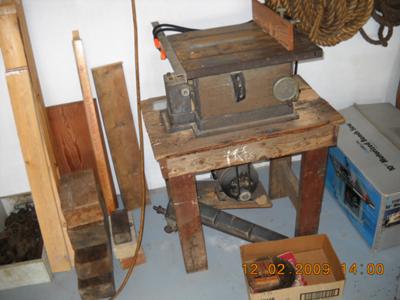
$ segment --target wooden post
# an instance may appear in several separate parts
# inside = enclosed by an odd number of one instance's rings
[[[62,216],[57,186],[58,175],[55,164],[53,150],[48,131],[47,118],[43,113],[44,107],[40,91],[40,87],[31,50],[22,8],[19,1],[15,1],[16,5],[9,5],[14,1],[0,1],[0,43],[6,68],[6,78],[21,148],[23,155],[37,215],[44,243],[52,271],[57,272],[67,271],[71,269],[71,257],[73,253],[66,232],[65,221]]]
[[[92,69],[96,90],[106,131],[112,157],[121,193],[122,199],[127,210],[131,210],[141,207],[142,192],[141,177],[141,173],[140,152],[127,89],[125,79],[122,63],[118,62],[113,64],[103,66]]]
[[[326,168],[328,152],[328,148],[322,148],[312,151],[304,152],[302,156],[300,176],[300,183],[299,200],[297,208],[296,224],[295,235],[297,236],[314,234],[318,232],[320,214],[324,189]]]
[[[169,178],[167,184],[170,199],[173,202],[174,206],[181,245],[186,270],[188,273],[208,269],[206,250],[198,203],[196,189],[195,177],[191,174],[177,177]]]
[[[107,209],[110,214],[113,211],[117,208],[117,203],[116,196],[109,165],[107,154],[102,136],[101,127],[98,113],[97,112],[93,101],[93,97],[90,85],[89,75],[84,53],[83,44],[78,31],[73,31],[73,46],[83,97],[84,106],[88,123],[92,146],[93,148],[97,167],[96,169],[100,183],[101,188]]]
[[[289,157],[284,157],[270,160],[269,191],[269,195],[271,199],[281,198],[285,197],[289,197],[293,204],[296,209],[298,205],[298,190],[299,184],[298,180],[294,174],[291,165],[291,156],[287,156]]]
[[[75,267],[78,279],[78,288],[82,299],[106,298],[114,295],[115,288],[114,284],[112,256],[110,238],[108,230],[108,217],[105,217],[105,210],[102,206],[101,194],[98,190],[93,170],[85,170],[62,176],[60,184],[60,196],[62,209],[66,219],[69,234],[75,253]]]

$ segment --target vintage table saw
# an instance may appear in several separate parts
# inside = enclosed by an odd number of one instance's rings
[[[170,199],[174,206],[186,271],[193,272],[207,268],[207,259],[198,201],[223,209],[236,208],[271,207],[271,199],[289,196],[297,211],[295,235],[313,234],[318,231],[319,217],[324,186],[326,160],[328,147],[335,145],[338,128],[345,120],[326,101],[322,99],[299,77],[293,75],[292,66],[294,61],[322,56],[322,50],[311,43],[302,35],[296,35],[294,51],[288,51],[251,21],[250,23],[159,37],[175,73],[165,75],[166,96],[150,99],[142,104],[143,116],[155,157],[160,164],[163,176],[166,181]],[[260,195],[260,191],[252,189],[255,178],[250,163],[270,160],[269,195]],[[291,167],[291,155],[302,154],[300,178],[295,177]],[[211,171],[215,180],[210,182],[196,182],[195,175]],[[284,77],[287,82],[275,92],[275,84]],[[220,180],[227,174],[233,174],[233,180]],[[221,190],[225,192],[225,197],[220,197]],[[240,84],[235,86],[237,79]]]

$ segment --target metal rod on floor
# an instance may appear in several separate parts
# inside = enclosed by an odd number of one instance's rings
[[[289,238],[286,236],[281,234],[230,214],[214,207],[199,203],[201,218],[203,224],[210,227],[223,232],[250,242],[257,242],[264,241],[279,240]],[[161,206],[154,206],[153,208],[157,213],[165,215],[167,225],[164,229],[168,234],[177,230],[175,213],[172,205],[169,202],[167,209],[166,209]]]

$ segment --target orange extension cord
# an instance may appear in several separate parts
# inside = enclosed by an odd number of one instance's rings
[[[135,0],[131,0],[132,12],[134,31],[135,70],[136,82],[136,87],[137,109],[139,129],[140,151],[140,182],[142,189],[142,199],[141,216],[137,242],[132,263],[125,275],[125,276],[121,284],[117,290],[114,296],[109,299],[116,299],[123,290],[128,282],[133,272],[137,259],[140,248],[142,243],[144,227],[145,215],[146,200],[146,196],[147,191],[145,182],[144,161],[144,148],[143,135],[142,116],[141,101],[140,80],[139,67],[138,32],[136,6]]]

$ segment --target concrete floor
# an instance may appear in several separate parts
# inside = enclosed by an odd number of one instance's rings
[[[146,219],[143,246],[147,259],[147,263],[136,268],[129,283],[119,299],[128,299],[151,300],[155,299],[172,300],[228,299],[233,300],[242,300],[247,299],[247,293],[242,273],[239,252],[239,246],[246,242],[206,227],[204,228],[208,257],[208,271],[187,275],[184,270],[179,241],[178,234],[166,234],[163,230],[165,223],[163,217],[156,214],[148,205],[146,213]],[[385,273],[381,276],[371,276],[364,273],[355,275],[347,274],[346,285],[343,299],[348,300],[373,299],[386,300],[400,300],[399,282],[400,278],[400,246],[379,252],[371,252],[330,195],[326,191],[324,198],[319,232],[328,234],[341,261],[348,264],[356,263],[365,266],[369,263],[383,263],[385,267]],[[75,272],[55,274],[53,281],[50,283],[26,287],[0,292],[0,299],[25,299],[34,300],[61,299],[65,300],[80,299],[77,290]],[[290,236],[294,234],[295,212],[288,198],[274,201],[272,209],[240,210],[230,211],[234,214]],[[162,189],[151,192],[153,205],[166,205],[167,199],[166,191]],[[115,278],[117,284],[121,282],[124,273],[115,261]],[[135,222],[139,222],[139,212],[135,212]],[[265,172],[261,172],[261,178],[267,179]]]

